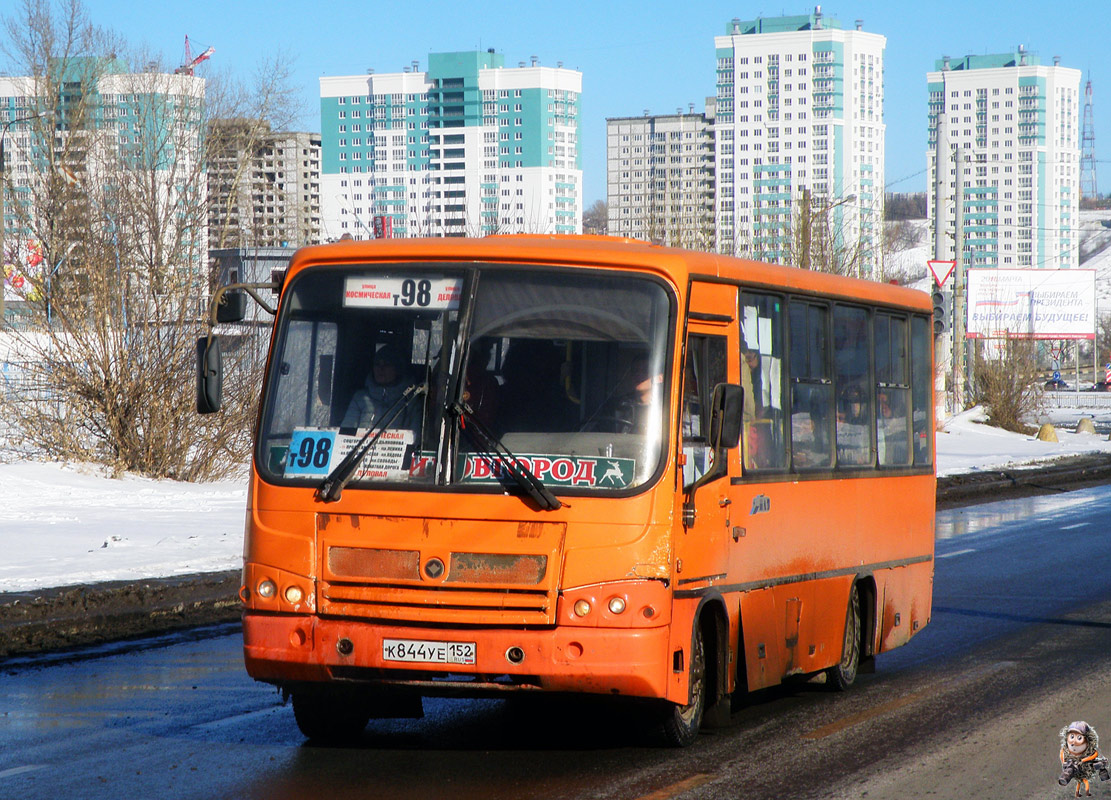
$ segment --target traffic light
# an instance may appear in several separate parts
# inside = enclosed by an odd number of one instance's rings
[[[932,293],[933,311],[933,326],[935,338],[951,330],[952,324],[952,293],[940,288],[935,288]]]

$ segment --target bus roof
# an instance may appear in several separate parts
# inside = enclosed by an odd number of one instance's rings
[[[306,267],[324,264],[358,264],[387,261],[428,261],[518,263],[626,268],[654,272],[682,286],[692,277],[742,282],[746,284],[911,308],[927,312],[932,308],[930,297],[924,292],[898,286],[711,253],[678,249],[626,238],[590,235],[537,235],[520,234],[473,238],[382,239],[365,241],[345,240],[330,244],[305,247],[297,251],[291,260],[289,276]]]

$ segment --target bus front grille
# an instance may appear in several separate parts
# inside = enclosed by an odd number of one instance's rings
[[[331,516],[318,522],[320,562],[317,609],[323,614],[407,622],[491,625],[554,624],[559,574],[565,529],[564,523],[511,522],[482,520],[443,520]]]
[[[330,581],[321,588],[321,613],[399,621],[460,623],[490,625],[517,624],[548,624],[554,621],[555,598],[542,590],[501,589],[497,590],[451,587],[443,585],[431,587],[344,581],[340,582]]]

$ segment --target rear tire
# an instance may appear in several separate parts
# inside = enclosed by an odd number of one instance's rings
[[[834,691],[844,691],[854,683],[859,670],[862,653],[862,645],[860,605],[860,595],[855,583],[851,589],[848,604],[842,654],[840,662],[827,670],[827,686]]]
[[[368,701],[354,692],[335,686],[304,687],[294,691],[292,697],[294,714],[299,729],[306,738],[312,741],[325,744],[344,744],[357,740],[364,730],[370,718]]]
[[[673,747],[685,747],[694,742],[698,735],[706,705],[707,693],[705,649],[700,625],[696,620],[692,643],[689,672],[690,694],[690,702],[684,706],[668,702],[660,711],[660,717],[657,730],[657,737],[663,744]]]

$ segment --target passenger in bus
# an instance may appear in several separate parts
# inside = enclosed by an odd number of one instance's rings
[[[398,401],[408,384],[404,360],[399,350],[391,345],[384,345],[375,352],[371,368],[362,387],[354,393],[341,423],[342,428],[370,428]],[[394,428],[416,429],[419,420],[420,404],[415,401],[390,425]]]
[[[465,377],[463,400],[470,408],[475,417],[491,431],[497,431],[499,418],[498,412],[500,405],[499,385],[494,375],[487,370],[479,361],[471,358]]]
[[[744,369],[748,374],[748,380],[751,385],[751,392],[746,386],[746,393],[752,394],[752,412],[755,417],[761,417],[764,405],[764,388],[760,354],[756,349],[747,348],[743,350]],[[747,396],[745,402],[746,410],[749,405]]]
[[[638,355],[630,367],[627,380],[627,390],[620,394],[608,412],[603,412],[600,421],[617,433],[632,433],[643,434],[647,432],[653,408],[658,408],[662,400],[663,373],[651,371],[647,357]]]
[[[871,452],[869,430],[870,422],[867,418],[867,409],[863,387],[858,383],[850,383],[842,390],[837,407],[837,439],[838,461],[843,464],[853,464],[857,465],[869,463],[871,459]]]
[[[830,445],[829,424],[831,414],[832,398],[826,386],[814,386],[798,385],[793,389],[792,440],[792,455],[794,464],[798,467],[809,468],[832,466],[832,450]]]
[[[881,388],[877,392],[877,411],[876,415],[877,427],[877,441],[880,465],[903,465],[908,463],[910,458],[904,391]]]

